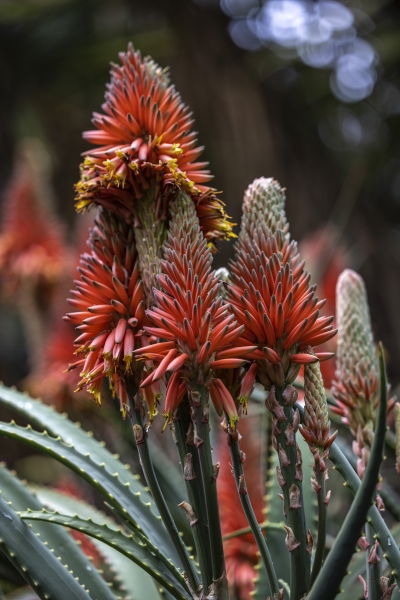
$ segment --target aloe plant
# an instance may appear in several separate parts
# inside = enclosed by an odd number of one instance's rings
[[[103,512],[85,500],[65,497],[53,490],[24,483],[4,465],[0,467],[0,543],[12,588],[21,588],[21,577],[39,598],[108,600],[123,599],[233,600],[238,595],[231,577],[224,544],[250,535],[259,552],[254,598],[275,600],[334,599],[346,585],[345,597],[390,600],[399,582],[400,562],[398,526],[391,532],[380,512],[388,493],[379,474],[387,430],[387,415],[396,403],[387,384],[382,345],[377,353],[372,337],[366,293],[360,276],[346,270],[338,284],[338,369],[332,397],[325,388],[319,364],[334,355],[317,348],[334,337],[333,318],[319,315],[323,306],[289,231],[283,188],[273,179],[257,178],[245,192],[241,227],[230,268],[215,273],[211,267],[218,240],[232,238],[232,227],[215,190],[206,184],[211,177],[195,144],[190,115],[164,70],[129,47],[112,70],[103,114],[94,113],[95,130],[84,133],[87,140],[99,147],[86,153],[77,190],[78,210],[92,207],[97,213],[70,300],[73,310],[65,319],[77,327],[76,360],[68,369],[80,369],[78,390],[86,389],[98,404],[110,400],[103,388],[108,384],[124,418],[130,421],[132,445],[136,446],[142,473],[134,473],[90,433],[64,415],[16,390],[0,385],[0,403],[29,425],[0,422],[0,435],[22,443],[57,460],[91,485],[103,502]],[[244,419],[265,401],[265,520],[260,522],[251,488],[252,466],[246,459]],[[174,469],[178,467],[186,497],[176,499],[189,524],[189,539],[183,538],[169,505],[175,493],[165,494],[166,475],[160,486],[156,439],[162,429],[157,411],[162,404],[165,429],[170,430],[176,446]],[[227,507],[218,494],[220,464],[214,457],[213,446],[227,443],[232,467],[231,497],[237,497],[249,526],[222,534],[221,520]],[[327,542],[330,518],[329,470],[334,466],[355,498],[335,540]],[[356,471],[341,450],[329,419],[339,413],[355,438]],[[96,566],[71,536],[72,530],[91,539],[103,562]],[[299,370],[304,365],[304,406],[298,402]],[[348,574],[349,564],[361,581]],[[355,553],[358,542],[363,560]]]

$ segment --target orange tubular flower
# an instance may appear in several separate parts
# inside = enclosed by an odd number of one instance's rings
[[[71,369],[79,366],[81,370],[81,378],[77,390],[85,389],[92,394],[97,402],[101,403],[101,389],[104,379],[108,377],[112,390],[116,392],[120,400],[123,414],[127,403],[127,395],[124,385],[124,374],[132,369],[133,350],[142,336],[142,328],[145,316],[145,307],[143,299],[143,284],[140,280],[132,229],[119,217],[100,209],[89,239],[90,252],[81,255],[80,279],[76,281],[76,290],[71,292],[72,298],[68,300],[78,311],[67,315],[65,319],[77,325],[80,336],[74,342],[78,347],[77,354],[84,354],[86,357],[69,366]]]
[[[168,204],[170,196],[179,188],[186,190],[191,196],[198,212],[202,232],[208,241],[228,238],[233,235],[223,207],[223,202],[216,197],[214,189],[204,185],[213,177],[206,168],[209,163],[197,161],[204,148],[196,146],[196,132],[190,131],[193,121],[191,113],[169,80],[168,75],[149,57],[143,59],[130,43],[127,53],[119,53],[121,65],[111,64],[111,78],[102,107],[104,114],[94,112],[93,123],[96,129],[84,133],[84,138],[100,148],[85,152],[85,160],[81,167],[81,180],[76,186],[78,211],[96,203],[122,215],[128,220],[137,221],[137,200],[141,198],[152,182],[156,181],[156,219],[163,220],[168,218]]]
[[[310,277],[300,259],[296,242],[290,240],[286,218],[282,207],[284,199],[283,193],[280,189],[279,203],[275,202],[273,215],[266,224],[257,222],[265,221],[258,216],[251,225],[242,224],[242,231],[237,245],[236,256],[231,266],[232,275],[227,298],[231,305],[232,312],[239,324],[244,327],[244,332],[237,344],[257,345],[257,350],[248,356],[257,360],[259,367],[258,377],[268,390],[274,382],[281,386],[294,380],[302,364],[311,364],[319,360],[330,358],[332,354],[314,355],[305,352],[308,346],[315,347],[332,338],[336,333],[332,326],[333,317],[319,317],[319,310],[326,303],[315,298],[315,286],[310,286]],[[258,180],[248,189],[246,197],[249,205],[249,197],[257,192],[257,201],[260,202],[259,187],[263,180]],[[264,180],[267,191],[272,180]],[[277,183],[273,182],[273,192],[277,194]],[[272,201],[267,195],[266,201]]]
[[[173,373],[168,382],[166,404],[164,415],[168,423],[187,390],[191,390],[197,385],[212,386],[212,399],[219,414],[224,409],[228,413],[233,427],[238,417],[234,403],[228,391],[219,379],[212,381],[214,369],[235,369],[245,364],[247,355],[255,350],[255,345],[237,343],[238,338],[244,333],[244,327],[237,324],[223,300],[219,295],[220,283],[211,268],[212,258],[205,239],[200,230],[197,217],[192,202],[186,194],[180,193],[171,207],[172,217],[168,240],[165,247],[165,258],[162,262],[162,274],[158,276],[162,291],[154,290],[157,306],[145,312],[155,327],[143,327],[149,334],[165,341],[135,351],[134,355],[153,360],[157,366],[141,385],[145,387],[165,377],[167,373]]]

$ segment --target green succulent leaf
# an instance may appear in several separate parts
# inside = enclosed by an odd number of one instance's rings
[[[0,548],[42,600],[87,600],[91,597],[74,576],[55,554],[46,546],[29,526],[21,520],[19,516],[4,499],[0,496]]]
[[[115,596],[87,556],[83,553],[79,546],[67,531],[60,527],[56,527],[40,522],[32,524],[32,529],[55,555],[60,558],[61,562],[68,565],[68,569],[88,591],[93,598],[101,598],[105,600],[115,600]],[[10,503],[14,511],[29,510],[42,510],[43,504],[35,494],[4,466],[0,464],[0,491],[4,500]]]
[[[90,518],[84,519],[76,515],[67,515],[56,512],[49,512],[45,511],[26,511],[20,513],[21,518],[27,520],[36,520],[63,525],[84,533],[116,549],[138,565],[169,591],[173,596],[179,600],[186,600],[188,596],[184,588],[158,558],[152,554],[151,549],[144,543],[140,543],[134,538],[132,534],[127,535],[120,529],[110,529],[105,523],[101,525],[95,522]]]
[[[174,564],[179,565],[180,563],[174,547],[170,540],[151,496],[140,482],[139,477],[130,472],[129,465],[123,465],[117,455],[113,455],[102,443],[97,441],[90,432],[85,432],[80,425],[69,420],[66,414],[61,414],[40,401],[32,399],[27,395],[16,390],[0,384],[0,403],[27,419],[31,425],[44,430],[50,435],[61,440],[66,444],[73,446],[76,453],[87,458],[96,470],[101,470],[103,481],[107,481],[109,486],[119,487],[124,497],[124,505],[130,517],[129,521],[133,527],[141,529],[143,534],[147,536],[152,544],[172,560]]]
[[[53,438],[46,432],[41,433],[32,429],[29,425],[25,428],[12,423],[0,423],[0,435],[8,437],[22,442],[37,450],[44,452],[67,466],[87,481],[102,494],[106,500],[126,522],[133,526],[135,533],[164,563],[176,579],[177,584],[182,584],[183,578],[170,560],[168,536],[161,522],[141,500],[138,492],[132,492],[128,482],[124,483],[120,480],[118,472],[110,474],[104,463],[98,464],[89,452],[85,455],[72,444],[63,442],[60,438]],[[136,518],[146,523],[149,539],[145,535]],[[150,528],[154,522],[154,531]]]
[[[105,559],[109,572],[107,570],[107,580],[111,581],[115,588],[121,587],[125,592],[123,596],[124,600],[141,600],[145,598],[151,600],[159,600],[160,596],[159,585],[150,575],[124,555],[114,548],[100,541],[96,538],[92,538],[92,542],[100,552]],[[86,519],[90,518],[99,525],[105,524],[111,529],[118,529],[116,522],[105,514],[83,500],[70,497],[58,491],[44,487],[35,486],[34,490],[41,503],[52,510],[72,516],[78,512],[80,516]],[[42,521],[32,522],[32,525],[45,525]],[[58,528],[53,524],[45,524],[51,528]]]
[[[104,443],[96,441],[91,432],[86,432],[81,428],[80,423],[71,421],[66,413],[60,413],[40,401],[32,398],[26,394],[0,384],[0,403],[28,420],[30,424],[45,431],[51,436],[59,438],[66,443],[74,445],[75,449],[82,454],[86,455],[90,453],[92,461],[102,466],[106,472],[113,476],[117,473],[122,484],[129,487],[133,494],[140,493],[141,502],[148,507],[147,513],[152,513],[159,521],[159,514],[150,494],[140,482],[139,476],[131,473],[129,465],[123,465],[119,459],[118,455],[114,455],[105,447]],[[154,521],[147,523],[147,518],[141,525],[145,531],[146,525],[150,528],[154,527]],[[143,519],[139,514],[138,523]]]

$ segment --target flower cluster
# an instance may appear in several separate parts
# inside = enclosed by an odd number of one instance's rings
[[[76,281],[76,290],[72,291],[69,303],[78,310],[67,315],[65,319],[77,325],[79,335],[75,341],[77,352],[85,357],[72,364],[70,368],[81,367],[81,379],[77,389],[85,389],[93,395],[97,402],[101,403],[101,390],[104,379],[109,378],[112,390],[116,392],[120,400],[122,413],[127,402],[127,395],[124,383],[124,374],[132,369],[133,350],[140,342],[143,333],[142,329],[145,317],[145,305],[143,299],[143,284],[140,278],[132,228],[121,217],[108,213],[105,209],[100,209],[89,239],[90,252],[82,254],[79,269],[80,279]]]
[[[142,383],[143,388],[153,384],[171,373],[167,386],[164,416],[168,423],[186,391],[190,391],[200,384],[210,389],[211,397],[218,414],[228,412],[232,428],[238,417],[233,399],[220,378],[213,378],[216,370],[225,369],[235,369],[245,364],[246,360],[255,349],[255,345],[244,344],[240,337],[244,330],[235,320],[219,293],[221,283],[211,270],[212,258],[205,239],[200,230],[197,216],[190,198],[183,191],[171,206],[172,216],[168,240],[165,247],[165,258],[162,262],[162,274],[158,277],[161,290],[154,290],[157,305],[145,313],[155,326],[144,326],[147,333],[164,341],[136,350],[133,355],[152,360],[156,366]]]
[[[315,296],[315,286],[310,286],[310,277],[300,259],[296,242],[290,240],[284,209],[284,194],[275,181],[267,179],[259,179],[247,189],[244,205],[252,206],[253,197],[256,209],[247,208],[237,246],[235,259],[231,265],[231,282],[228,286],[228,298],[233,313],[239,324],[245,328],[241,338],[258,347],[256,353],[258,368],[254,367],[254,372],[268,390],[274,383],[281,386],[294,380],[298,373],[301,364],[309,364],[332,357],[332,353],[309,354],[308,346],[315,347],[332,338],[336,333],[332,325],[333,317],[320,317],[320,310],[325,303]],[[243,402],[247,394],[243,394]]]
[[[205,184],[213,177],[206,168],[209,163],[197,161],[204,148],[196,146],[196,132],[190,130],[193,122],[191,113],[163,70],[151,58],[143,58],[130,44],[127,53],[119,53],[121,65],[111,64],[111,79],[102,107],[104,114],[94,112],[93,123],[96,129],[84,133],[84,138],[100,148],[87,151],[81,169],[81,179],[76,186],[78,211],[93,204],[99,204],[129,220],[137,221],[138,202],[151,184],[155,182],[156,218],[162,220],[168,219],[168,204],[173,193],[179,188],[186,190],[191,196],[196,206],[203,234],[210,243],[232,236],[232,227],[227,218],[221,200],[215,195],[215,191]]]
[[[339,278],[337,284],[337,303],[338,345],[336,363],[336,378],[332,386],[332,392],[336,401],[336,406],[332,409],[342,416],[355,436],[359,425],[363,428],[374,421],[379,400],[379,372],[377,355],[373,338],[365,285],[361,277],[354,271],[346,268]]]
[[[28,159],[26,149],[22,148],[17,162],[14,176],[6,193],[3,209],[2,224],[0,235],[0,269],[11,294],[22,281],[28,280],[47,289],[59,281],[62,273],[62,265],[65,258],[65,248],[63,242],[64,233],[59,222],[42,200],[37,184],[32,160]]]
[[[348,425],[356,439],[353,444],[353,448],[358,459],[358,473],[361,478],[366,467],[373,439],[379,402],[379,369],[377,355],[373,337],[366,291],[364,281],[357,273],[350,269],[345,269],[337,281],[337,321],[339,333],[336,366],[336,377],[332,384],[332,392],[336,402],[332,410],[343,417],[343,421]],[[395,401],[393,396],[388,403],[388,412],[393,408]]]
[[[328,456],[330,447],[336,437],[337,433],[330,435],[330,423],[325,391],[319,363],[305,365],[304,376],[304,400],[305,404],[304,419],[304,425],[300,428],[300,432],[308,444],[315,460],[315,468],[325,472],[326,466],[325,461]]]

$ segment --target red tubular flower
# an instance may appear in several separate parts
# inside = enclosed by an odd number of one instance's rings
[[[231,394],[224,384],[220,379],[216,378],[211,382],[210,391],[211,398],[218,415],[222,416],[224,412],[227,414],[231,428],[235,430],[236,423],[239,419],[235,403]]]
[[[111,64],[111,78],[102,107],[104,114],[94,112],[93,123],[96,129],[84,133],[84,138],[100,148],[86,152],[80,182],[76,185],[78,210],[83,209],[94,203],[99,204],[130,219],[136,216],[136,204],[150,184],[150,180],[156,180],[156,219],[168,218],[167,208],[170,195],[178,188],[184,188],[191,196],[197,209],[202,231],[208,241],[229,238],[233,234],[222,203],[215,194],[215,190],[205,185],[213,177],[206,168],[209,163],[197,161],[204,148],[196,146],[195,132],[191,131],[193,121],[191,113],[163,70],[149,57],[143,59],[130,43],[127,53],[119,53],[121,65]]]
[[[315,357],[303,352],[308,346],[315,347],[332,338],[336,333],[332,326],[333,317],[319,317],[319,311],[325,303],[315,298],[315,286],[310,286],[310,278],[299,255],[296,242],[290,240],[283,209],[275,206],[277,213],[276,220],[270,223],[272,230],[265,224],[252,224],[252,237],[244,230],[241,234],[237,246],[235,259],[231,265],[232,276],[227,298],[231,304],[231,310],[237,320],[245,329],[238,343],[257,344],[257,351],[248,356],[255,358],[260,366],[259,378],[268,389],[273,382],[282,385],[292,382],[297,375],[301,364],[310,364],[319,359],[317,352]],[[280,229],[280,221],[285,226]]]
[[[241,384],[238,400],[243,406],[246,413],[249,398],[253,390],[259,368],[258,363],[253,363],[243,378]]]
[[[186,194],[181,194],[171,206],[173,212],[168,241],[165,247],[165,258],[162,262],[162,274],[157,277],[163,290],[154,290],[157,306],[145,312],[155,326],[143,328],[151,335],[167,341],[154,344],[135,351],[133,355],[153,360],[157,367],[143,382],[143,386],[151,385],[172,372],[167,387],[167,400],[164,415],[169,422],[183,392],[198,384],[210,386],[215,369],[234,369],[245,364],[247,355],[254,351],[255,345],[244,345],[237,342],[244,330],[229,313],[228,307],[218,293],[221,285],[211,268],[212,258],[205,239],[200,231],[197,217],[192,202]],[[228,411],[234,425],[236,409],[225,393],[223,384],[217,378],[213,385],[212,399],[216,404],[217,412],[221,412],[221,406]],[[180,393],[174,396],[174,404],[169,404],[170,391],[172,387],[178,389],[178,382]],[[235,342],[237,347],[231,349]]]
[[[78,311],[68,314],[65,319],[75,324],[80,334],[74,343],[78,347],[77,354],[85,354],[84,358],[71,365],[71,369],[80,366],[82,378],[77,389],[85,389],[95,396],[96,402],[101,403],[101,388],[104,379],[108,376],[112,390],[116,392],[120,400],[122,413],[127,402],[127,395],[124,385],[124,377],[126,372],[131,370],[134,349],[141,337],[144,318],[143,284],[140,279],[132,229],[119,217],[100,209],[90,236],[89,244],[91,251],[81,255],[80,279],[76,281],[76,290],[71,292],[72,297],[68,300]]]

